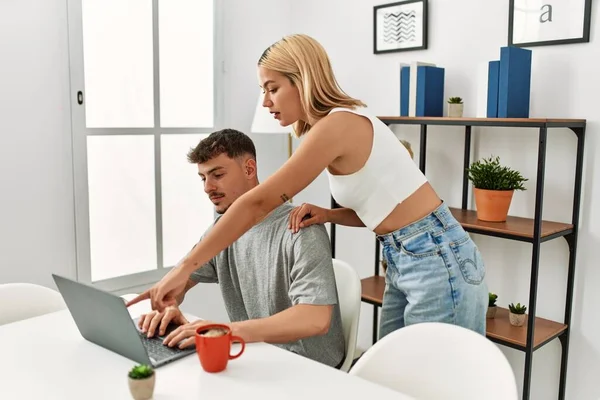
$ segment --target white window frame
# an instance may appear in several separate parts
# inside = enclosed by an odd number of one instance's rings
[[[86,108],[83,50],[82,0],[68,0],[68,23],[70,78],[71,125],[73,157],[76,246],[76,262],[77,280],[104,290],[115,292],[149,285],[161,279],[173,266],[165,266],[163,260],[161,161],[161,136],[172,134],[206,134],[222,128],[224,117],[224,80],[223,75],[224,58],[222,2],[218,0],[213,0],[214,19],[213,26],[213,56],[214,126],[209,128],[160,128],[160,85],[158,20],[159,0],[152,0],[153,30],[154,128],[87,128],[85,122]],[[155,187],[157,258],[157,269],[98,281],[92,283],[91,276],[90,227],[89,216],[88,177],[87,160],[87,137],[97,135],[150,135],[154,136]],[[83,105],[78,103],[78,94],[81,90],[83,97]]]

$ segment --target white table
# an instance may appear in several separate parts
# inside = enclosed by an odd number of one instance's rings
[[[65,310],[54,313],[6,325],[0,327],[0,399],[89,400],[96,399],[109,400],[131,399],[127,382],[127,372],[137,363],[85,340],[80,334],[69,312]],[[407,396],[268,344],[262,343],[247,344],[244,354],[240,358],[230,361],[226,370],[220,373],[212,374],[203,372],[196,353],[156,369],[155,400],[178,399],[279,399],[395,399],[408,400]],[[134,317],[145,311],[147,305],[143,303],[131,307],[130,312]]]

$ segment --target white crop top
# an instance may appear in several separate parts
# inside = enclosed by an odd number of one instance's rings
[[[334,175],[327,170],[331,192],[336,202],[343,207],[353,209],[366,227],[373,230],[392,212],[394,208],[427,182],[427,179],[417,166],[404,146],[390,129],[376,117],[370,115],[365,108],[359,108],[355,110],[344,108],[335,108],[329,112],[351,112],[369,118],[373,127],[373,142],[370,155],[363,167],[354,173],[347,175]]]

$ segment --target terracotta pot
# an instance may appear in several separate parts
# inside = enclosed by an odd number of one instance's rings
[[[514,190],[489,190],[474,188],[474,193],[477,212],[477,217],[479,220],[491,222],[504,222],[506,220],[512,199]]]
[[[526,314],[515,314],[511,312],[509,312],[509,321],[511,325],[519,327],[524,325],[524,324],[526,320]]]
[[[463,110],[464,104],[449,103],[448,106],[448,117],[459,118],[463,116]]]
[[[128,377],[130,392],[134,400],[147,400],[152,398],[154,390],[155,384],[155,379],[156,373],[153,373],[151,377],[144,379],[133,379]]]
[[[495,317],[497,310],[497,306],[491,306],[493,307],[488,307],[486,314],[486,318],[491,319],[495,318]]]

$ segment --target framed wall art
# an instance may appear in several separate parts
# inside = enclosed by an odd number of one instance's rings
[[[374,53],[378,54],[414,50],[427,49],[427,0],[408,0],[405,1],[375,6],[373,14],[374,22]]]
[[[589,42],[590,34],[591,0],[509,0],[509,28],[508,45],[522,47],[567,44]]]

